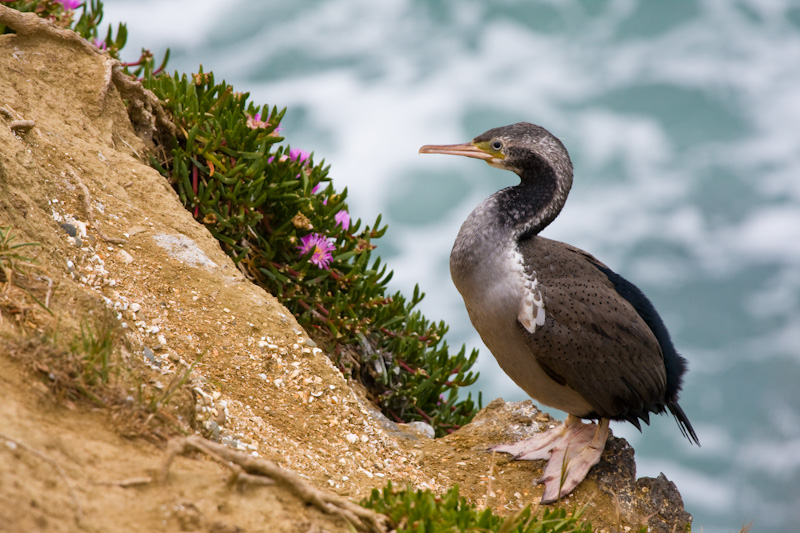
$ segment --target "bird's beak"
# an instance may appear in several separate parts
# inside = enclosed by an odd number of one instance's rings
[[[429,154],[434,153],[463,156],[480,159],[491,163],[497,157],[470,143],[450,145],[428,145],[422,146],[419,150],[419,154]]]

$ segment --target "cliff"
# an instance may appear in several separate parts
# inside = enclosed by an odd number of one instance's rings
[[[299,474],[312,487],[356,501],[388,482],[441,492],[458,483],[469,500],[507,513],[539,499],[542,490],[532,483],[541,474],[542,462],[513,462],[485,451],[489,444],[510,441],[554,422],[528,402],[513,405],[494,400],[469,425],[447,437],[436,440],[388,421],[368,405],[276,299],[242,275],[208,232],[187,213],[167,181],[146,163],[159,122],[147,94],[113,73],[113,63],[99,51],[53,31],[31,26],[0,37],[0,227],[11,228],[18,242],[38,242],[35,266],[0,275],[0,442],[0,522],[16,531],[349,531],[341,515],[307,505],[285,484],[236,490],[226,484],[227,469],[197,456],[175,458],[166,481],[159,480],[167,439],[179,431],[199,431],[224,444]],[[586,516],[601,531],[629,530],[649,526],[650,531],[685,531],[691,520],[674,485],[663,477],[636,479],[633,451],[624,440],[612,438],[600,464],[562,505],[573,508],[587,504]],[[89,325],[110,320],[119,363],[139,369],[139,389],[126,386],[120,403],[76,399],[67,388],[54,386],[69,378],[62,363],[72,338],[86,339]],[[149,416],[131,407],[142,390],[165,391]]]

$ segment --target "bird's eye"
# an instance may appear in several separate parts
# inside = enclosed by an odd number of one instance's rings
[[[491,145],[492,149],[498,151],[503,147],[503,143],[499,140],[494,140]]]

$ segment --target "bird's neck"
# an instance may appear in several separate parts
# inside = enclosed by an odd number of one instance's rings
[[[571,184],[571,171],[568,176],[562,176],[560,180],[550,167],[529,174],[521,173],[521,184],[504,189],[494,194],[491,198],[496,205],[498,221],[510,237],[515,241],[522,240],[537,234],[553,221],[564,206]]]
[[[521,181],[519,185],[501,190],[490,196],[475,208],[462,225],[451,253],[451,272],[458,287],[460,279],[471,279],[483,266],[494,265],[502,269],[506,258],[506,252],[515,252],[518,242],[537,234],[557,216],[565,203],[572,181],[571,168],[557,176],[551,167],[541,168],[534,174],[520,173]]]

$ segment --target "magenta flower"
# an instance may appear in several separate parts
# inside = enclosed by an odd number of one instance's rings
[[[92,40],[92,43],[98,48],[102,50],[106,50],[107,49],[107,45],[105,41],[101,39],[97,38],[96,38]]]
[[[290,148],[289,153],[289,159],[293,161],[297,161],[302,163],[308,160],[310,156],[309,152],[299,149]]]
[[[310,252],[312,253],[310,261],[320,268],[329,269],[332,258],[331,252],[336,249],[334,243],[329,239],[317,233],[313,233],[301,238],[301,244],[297,247],[303,256]]]
[[[278,160],[279,162],[292,161],[297,161],[301,163],[306,162],[307,165],[310,156],[309,152],[299,149],[290,148],[288,156],[282,155]],[[257,126],[250,125],[252,120],[258,121],[261,115],[257,114],[253,117],[248,117],[248,125],[252,128]],[[267,160],[271,164],[274,160],[274,156],[272,156]],[[268,126],[270,124],[261,122],[261,124]],[[278,132],[278,129],[274,130]]]
[[[73,10],[77,8],[82,4],[82,0],[55,0],[59,3],[61,3],[66,10]]]
[[[337,224],[340,224],[345,231],[349,229],[351,218],[350,220],[350,216],[346,210],[340,210],[334,217]]]

